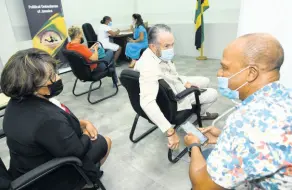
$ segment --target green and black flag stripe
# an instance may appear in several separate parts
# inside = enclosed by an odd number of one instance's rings
[[[195,26],[196,30],[195,39],[195,43],[196,49],[200,49],[203,43],[204,39],[204,27],[203,12],[209,8],[209,4],[208,0],[197,0],[197,4],[195,16]]]

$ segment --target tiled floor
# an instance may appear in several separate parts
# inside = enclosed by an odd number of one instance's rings
[[[80,118],[90,120],[98,129],[100,134],[111,137],[113,144],[111,153],[107,161],[102,168],[105,172],[102,181],[108,190],[189,190],[191,186],[189,181],[188,172],[189,165],[187,156],[182,160],[175,164],[171,164],[167,158],[167,143],[166,139],[161,132],[157,130],[149,136],[141,141],[137,144],[133,144],[129,139],[129,134],[135,115],[135,113],[131,107],[127,93],[122,86],[117,96],[95,105],[88,104],[86,95],[79,97],[74,97],[72,93],[72,89],[75,78],[72,73],[61,75],[65,84],[64,91],[57,99],[66,105]],[[175,62],[178,72],[183,75],[197,75],[209,77],[211,80],[211,87],[216,88],[217,83],[216,74],[219,67],[219,60],[198,61],[192,57],[178,57]],[[219,96],[218,100],[209,111],[222,113],[234,104],[225,98]],[[93,93],[99,96],[113,92],[111,79],[104,79],[102,89]],[[3,138],[0,142],[0,155],[7,166],[9,162],[9,153]],[[138,124],[137,132],[144,130],[152,126],[146,121],[141,119]],[[88,84],[79,84],[77,90],[83,90],[88,89]],[[123,69],[127,68],[127,64],[117,69],[119,73]],[[212,122],[205,122],[203,126],[208,126]],[[223,121],[218,123],[218,126],[222,127]],[[181,148],[184,147],[182,142]]]

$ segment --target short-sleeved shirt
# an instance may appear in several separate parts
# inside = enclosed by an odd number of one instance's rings
[[[274,82],[267,85],[244,100],[228,118],[225,126],[214,149],[208,158],[207,163],[207,170],[213,181],[224,188],[231,189],[245,183],[251,184],[263,189],[271,190],[278,189],[292,189],[292,93],[278,82]]]
[[[82,44],[77,43],[73,43],[69,42],[66,46],[67,49],[73,51],[75,51],[81,55],[85,58],[87,62],[90,62],[90,59],[89,59],[93,54],[93,53],[89,48]],[[91,70],[94,70],[97,66],[97,64],[91,64],[90,66]]]
[[[109,40],[109,35],[108,31],[112,30],[111,27],[105,24],[101,24],[98,31],[98,40],[103,43],[107,43],[111,42]]]

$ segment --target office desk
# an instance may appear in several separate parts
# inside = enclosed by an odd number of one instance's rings
[[[133,32],[122,32],[122,33],[114,37],[112,37],[114,43],[115,43],[122,47],[122,52],[119,58],[119,61],[123,61],[130,62],[130,60],[126,57],[125,53],[126,45],[128,41],[126,40],[129,38],[133,38]]]
[[[119,61],[123,61],[130,62],[130,59],[127,58],[125,54],[126,45],[127,43],[127,39],[130,38],[128,37],[133,38],[133,32],[120,32],[122,33],[117,36],[113,37],[112,38],[114,43],[115,43],[121,46],[122,48],[122,52],[119,58]],[[150,28],[146,26],[146,28],[147,34]]]

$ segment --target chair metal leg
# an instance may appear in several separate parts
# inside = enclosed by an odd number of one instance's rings
[[[200,128],[204,127],[202,126],[201,113],[201,106],[199,96],[200,95],[196,93],[195,95],[196,103],[196,110],[195,110],[197,117],[197,121]]]
[[[102,190],[106,190],[106,189],[100,180],[98,179],[96,182],[97,187],[95,188],[96,190],[100,188]]]
[[[88,97],[88,99],[87,97],[89,103],[94,104],[98,103],[111,97],[115,96],[118,92],[119,89],[118,88],[117,84],[114,84],[116,89],[114,93],[110,95],[95,101],[92,101],[90,100],[91,92],[95,90],[96,89],[92,89],[92,86],[94,83],[95,82],[91,83],[89,90]],[[100,83],[101,85],[101,80]]]
[[[180,152],[174,159],[172,154],[173,150],[169,149],[168,152],[168,158],[171,163],[175,163],[179,161],[188,151],[188,149],[186,148]],[[173,128],[176,130],[181,126],[179,125],[177,125]]]
[[[134,139],[134,136],[133,138],[136,129],[137,123],[139,119],[140,116],[137,114],[136,116],[133,124],[132,127],[129,138],[130,138],[130,139],[133,143],[137,143],[138,142],[147,136],[151,133],[159,127],[155,126],[151,128],[142,134],[138,137]]]
[[[89,91],[84,92],[77,94],[75,91],[77,83],[78,79],[79,80],[77,77],[74,83],[74,85],[72,91],[73,95],[78,96],[79,96],[89,93]],[[101,82],[102,81],[99,81],[100,83],[99,86],[91,90],[92,91],[96,90],[100,88],[102,83]],[[92,84],[95,83],[94,81]]]
[[[179,161],[188,151],[188,148],[184,148],[186,149],[183,149],[174,159],[172,154],[173,150],[169,149],[168,152],[168,159],[171,163],[175,163]]]

